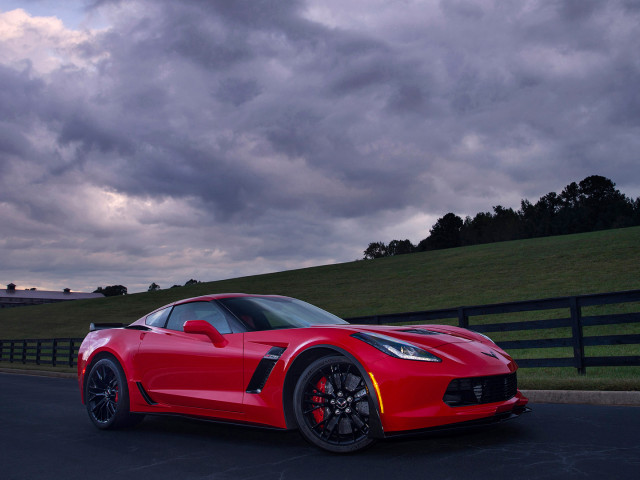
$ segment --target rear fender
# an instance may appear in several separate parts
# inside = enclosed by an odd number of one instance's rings
[[[78,378],[82,402],[84,403],[84,394],[86,379],[86,375],[90,370],[93,364],[102,357],[109,356],[113,357],[121,366],[128,382],[130,392],[134,372],[132,360],[138,350],[141,335],[140,331],[117,328],[118,329],[97,330],[88,334],[85,338],[79,350],[78,357]]]

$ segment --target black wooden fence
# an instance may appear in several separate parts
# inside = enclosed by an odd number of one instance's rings
[[[640,302],[640,290],[627,291],[554,298],[426,311],[352,318],[347,319],[350,323],[363,324],[386,324],[415,322],[434,323],[439,320],[456,319],[459,326],[483,333],[534,330],[571,327],[572,337],[552,338],[529,340],[497,341],[498,345],[513,355],[520,367],[575,367],[582,375],[587,367],[606,366],[640,366],[640,355],[630,356],[585,356],[584,346],[613,345],[640,345],[640,334],[585,336],[582,327],[636,323],[640,323],[640,312],[584,316],[581,309],[588,307],[635,302]],[[561,318],[494,323],[473,323],[473,317],[511,313],[565,309],[568,315]],[[525,349],[541,349],[555,347],[573,347],[573,357],[559,358],[525,358],[519,359],[514,350]],[[640,310],[636,305],[634,310]]]
[[[433,323],[439,320],[455,319],[459,326],[483,333],[540,330],[570,327],[572,332],[571,337],[549,338],[529,340],[497,341],[498,345],[513,355],[520,367],[574,367],[582,374],[587,367],[606,366],[640,366],[640,355],[627,356],[585,356],[585,347],[604,345],[640,345],[640,334],[626,334],[587,336],[583,335],[583,327],[640,323],[640,307],[632,305],[634,312],[584,316],[582,308],[596,306],[640,302],[640,290],[627,291],[554,298],[416,312],[349,318],[349,322],[357,324],[385,324],[419,322]],[[78,350],[83,338],[58,338],[50,339],[0,340],[0,362],[74,367],[76,363]],[[492,323],[473,323],[474,317],[485,317],[491,315],[560,309],[566,310],[567,315],[560,318]],[[515,351],[523,349],[541,349],[567,346],[573,349],[573,356],[560,358],[519,358]]]
[[[83,338],[56,338],[52,339],[32,339],[10,340],[0,340],[0,362],[73,367],[77,365],[78,350],[82,342]]]

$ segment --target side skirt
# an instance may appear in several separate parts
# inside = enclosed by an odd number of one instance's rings
[[[238,421],[239,420],[229,420],[218,418],[214,418],[206,416],[191,415],[187,414],[163,412],[146,412],[139,412],[145,415],[160,417],[170,417],[187,419],[202,422],[239,427],[251,428],[267,430],[279,431],[283,432],[287,431],[291,431],[291,429],[276,427],[258,423]]]

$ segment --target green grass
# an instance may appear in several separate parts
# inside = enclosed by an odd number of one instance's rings
[[[634,289],[640,289],[640,226],[591,233],[506,242],[421,253],[366,261],[359,261],[199,284],[194,286],[94,300],[0,310],[0,338],[11,339],[27,338],[82,337],[87,333],[89,322],[131,322],[155,308],[179,299],[210,293],[239,292],[287,295],[303,299],[344,317],[413,311]],[[562,369],[534,369],[522,369],[523,382],[537,385],[551,375],[563,384],[583,385],[589,377],[597,378],[596,369],[589,369],[586,377],[575,379],[562,373]],[[491,335],[498,340],[571,336],[567,329],[553,331],[536,331]],[[607,368],[598,384],[605,385],[612,377],[617,385],[640,387],[638,371],[618,377],[610,373],[625,369]],[[639,355],[637,346],[593,347],[589,355]],[[532,312],[508,316],[501,320],[554,318],[568,313],[550,312]],[[608,334],[611,327],[617,333],[640,333],[637,325],[593,328],[587,335]],[[510,352],[522,358],[571,355],[570,349],[563,351]],[[596,313],[638,311],[638,305],[601,307]],[[496,322],[498,318],[473,318],[471,322]]]
[[[586,375],[578,375],[574,368],[537,368],[519,369],[518,374],[518,385],[520,389],[543,390],[591,390],[636,391],[640,390],[640,367],[595,367],[587,369]]]

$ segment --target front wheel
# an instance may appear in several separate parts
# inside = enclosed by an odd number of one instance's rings
[[[323,449],[337,453],[346,453],[360,450],[372,444],[375,440],[369,437],[373,415],[370,395],[364,379],[358,368],[348,358],[341,356],[332,356],[318,359],[308,366],[299,379],[294,392],[294,411],[301,434],[310,442]]]
[[[126,377],[120,365],[114,360],[110,358],[102,358],[93,365],[89,372],[85,389],[85,401],[89,417],[98,428],[109,429],[129,426],[141,420],[142,416],[130,414],[129,403],[129,398]]]

